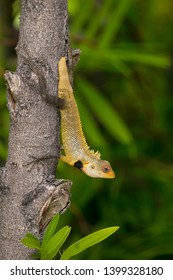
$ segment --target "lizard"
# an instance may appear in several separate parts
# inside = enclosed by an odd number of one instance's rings
[[[76,167],[82,171],[87,175],[91,177],[100,178],[115,178],[115,174],[109,162],[105,160],[101,160],[100,157],[101,156],[99,152],[95,152],[91,150],[86,141],[83,131],[77,104],[74,96],[72,87],[70,83],[66,61],[66,57],[61,57],[59,61],[58,68],[59,75],[58,92],[58,97],[65,101],[65,104],[63,108],[60,108],[61,120],[61,124],[62,144],[65,154],[66,155],[61,155],[60,160],[70,165]]]

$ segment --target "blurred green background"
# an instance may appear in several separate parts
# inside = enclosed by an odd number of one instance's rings
[[[119,230],[110,238],[80,254],[77,258],[84,259],[173,259],[173,150],[172,146],[173,134],[173,83],[173,66],[172,62],[173,48],[173,0],[165,0],[69,0],[69,31],[73,48],[80,48],[82,52],[80,61],[74,70],[74,80],[75,94],[79,107],[82,121],[88,144],[94,149],[101,152],[102,158],[110,161],[116,173],[116,180],[93,179],[88,177],[77,170],[63,163],[59,163],[57,173],[58,178],[70,178],[73,182],[71,202],[71,207],[61,218],[60,225],[69,224],[72,228],[72,233],[68,242],[70,243],[92,232],[108,226],[120,226]],[[8,111],[6,107],[5,85],[3,76],[5,69],[15,70],[16,56],[14,49],[17,43],[18,33],[19,1],[1,0],[0,5],[0,165],[4,164],[7,154],[7,149],[9,122]]]

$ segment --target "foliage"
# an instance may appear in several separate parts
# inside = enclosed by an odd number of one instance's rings
[[[85,259],[173,259],[173,225],[172,221],[173,213],[173,151],[172,147],[173,137],[172,129],[173,109],[172,86],[172,70],[173,21],[172,17],[173,1],[169,0],[162,1],[154,0],[141,1],[137,0],[69,0],[70,34],[73,48],[80,48],[82,52],[80,60],[74,72],[74,82],[75,94],[79,107],[83,125],[88,143],[91,147],[100,150],[102,157],[110,161],[117,175],[115,180],[91,179],[78,171],[62,163],[59,164],[57,174],[59,178],[71,178],[74,183],[72,190],[71,207],[64,215],[60,222],[62,228],[67,224],[73,225],[73,230],[68,239],[71,244],[81,236],[113,224],[118,224],[120,229],[115,241],[111,239],[104,240],[104,249],[102,243],[93,250],[89,249],[81,253],[78,257]],[[4,69],[14,69],[14,53],[9,52],[9,45],[0,46],[0,142],[0,157],[4,162],[7,152],[7,134],[8,130],[7,111],[5,107],[5,89],[3,77]],[[6,34],[1,31],[0,24],[0,40],[8,39]],[[15,22],[13,17],[11,23]],[[16,16],[19,11],[15,11]]]
[[[65,226],[56,232],[58,224],[59,218],[59,214],[56,214],[49,224],[44,234],[43,239],[41,244],[39,239],[30,233],[27,233],[25,237],[21,241],[24,245],[30,248],[38,250],[33,256],[34,257],[43,260],[50,260],[55,259],[56,256],[59,255],[61,260],[67,260],[83,251],[89,247],[90,247],[105,239],[118,230],[118,227],[111,227],[100,230],[93,233],[81,239],[74,243],[70,246],[61,254],[60,249],[66,240],[71,230],[70,226]]]

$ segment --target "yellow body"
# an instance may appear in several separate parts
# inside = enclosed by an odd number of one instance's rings
[[[100,153],[98,152],[94,153],[94,151],[90,149],[86,142],[85,136],[84,136],[80,119],[78,108],[74,97],[72,88],[70,84],[66,62],[66,58],[62,57],[59,62],[58,69],[59,67],[59,73],[58,96],[65,100],[65,107],[61,111],[61,128],[63,147],[65,154],[66,155],[62,155],[60,159],[72,166],[76,166],[89,176],[91,177],[106,178],[114,178],[115,174],[110,165],[108,161],[102,160],[100,158]]]

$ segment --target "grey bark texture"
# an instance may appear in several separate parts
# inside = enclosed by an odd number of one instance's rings
[[[21,7],[21,17],[19,37],[19,41],[17,47],[17,68],[15,73],[7,72],[5,76],[7,83],[8,90],[7,99],[10,116],[9,149],[7,161],[5,167],[0,169],[0,259],[29,259],[32,252],[20,243],[21,238],[29,231],[39,236],[39,221],[41,228],[45,226],[50,219],[49,215],[46,211],[48,203],[57,201],[56,206],[53,212],[60,212],[67,207],[69,200],[69,195],[71,182],[67,180],[56,180],[55,175],[57,163],[60,153],[60,117],[58,108],[47,101],[42,91],[43,90],[51,96],[57,97],[57,87],[58,81],[57,72],[57,64],[60,57],[64,56],[68,57],[69,42],[68,40],[67,21],[68,17],[67,10],[67,0],[22,0]],[[34,68],[39,69],[43,79],[34,70]],[[44,87],[41,83],[41,79],[44,81]]]

